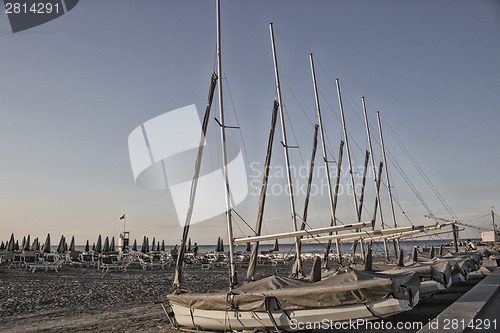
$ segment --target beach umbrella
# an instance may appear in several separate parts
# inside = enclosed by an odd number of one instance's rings
[[[148,253],[150,252],[149,239],[150,238],[146,237],[146,252]]]
[[[65,239],[64,235],[62,235],[56,251],[56,252],[61,254],[62,252],[63,254],[64,250]]]
[[[70,251],[74,252],[75,250],[75,240],[73,235],[69,246],[69,251]]]
[[[191,238],[188,239],[187,252],[191,252],[192,248],[191,250]]]
[[[141,248],[141,252],[143,253],[147,253],[146,245],[147,243],[147,239],[145,235],[143,238],[143,240]]]
[[[93,243],[92,250],[94,253],[96,250],[96,245],[97,244]]]
[[[155,237],[153,237],[151,248],[151,251],[155,251],[156,242],[155,241]]]
[[[162,241],[160,250],[164,252],[165,250],[165,243],[163,239]]]
[[[14,233],[12,233],[7,246],[7,251],[13,252],[15,249]]]
[[[115,251],[115,242],[114,237],[113,235],[109,248],[110,251]]]
[[[156,251],[159,252],[160,252],[160,243],[158,240],[157,244],[157,248]]]
[[[68,252],[68,245],[66,241],[64,243],[64,252]]]
[[[40,249],[38,238],[39,237],[36,237],[33,242],[31,248],[32,251],[39,251]]]
[[[109,246],[109,239],[107,235],[104,242],[103,251],[103,252],[107,252],[110,251]]]
[[[42,252],[46,253],[50,253],[51,251],[50,238],[50,234],[47,234],[46,240],[44,244]]]
[[[134,241],[132,248],[132,251],[137,251],[137,243],[135,238]]]
[[[215,252],[221,252],[220,245],[221,239],[219,236],[218,238],[216,247]]]
[[[279,251],[279,248],[278,239],[276,239],[274,245],[272,249],[273,252],[278,251]]]
[[[224,252],[224,247],[223,240],[221,237],[220,242],[220,252]]]
[[[25,245],[24,245],[22,249],[25,251],[29,251],[30,249],[30,235],[28,235],[26,239]]]
[[[26,238],[24,235],[23,238],[21,246],[21,250],[24,250],[26,243]]]
[[[251,245],[249,241],[248,243],[246,243],[245,253],[246,252],[250,252],[251,250]]]
[[[102,244],[101,235],[99,235],[98,238],[97,243],[95,247],[95,251],[98,253],[102,253]]]
[[[5,248],[4,243],[2,240],[0,247],[0,251],[3,251]]]
[[[85,251],[88,252],[89,252],[90,249],[89,244],[89,240],[87,240],[85,247]]]
[[[14,247],[14,250],[17,251],[19,250],[19,243],[17,239]]]

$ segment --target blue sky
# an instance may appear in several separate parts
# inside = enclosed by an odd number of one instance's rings
[[[341,130],[337,95],[333,81],[340,77],[348,130],[355,141],[350,141],[354,165],[361,167],[367,143],[364,125],[358,118],[362,95],[366,97],[372,134],[377,134],[375,111],[380,110],[384,123],[393,129],[456,214],[466,220],[486,213],[493,207],[500,209],[499,104],[497,100],[500,83],[500,6],[497,1],[222,1],[221,16],[226,122],[241,125],[241,131],[228,131],[228,140],[244,147],[250,181],[253,175],[250,165],[264,160],[275,86],[268,23],[274,22],[278,56],[290,143],[301,147],[290,152],[292,164],[298,168],[308,163],[314,130],[307,117],[316,119],[308,55],[313,52],[329,148],[337,159]],[[144,234],[166,240],[168,244],[178,243],[181,236],[170,193],[139,188],[133,181],[126,140],[133,129],[157,115],[195,103],[200,114],[204,110],[210,77],[215,63],[215,3],[211,1],[86,1],[62,17],[30,30],[12,34],[5,14],[0,14],[0,36],[3,60],[0,64],[0,167],[1,239],[7,239],[12,231],[18,238],[30,233],[44,238],[49,231],[56,240],[60,235],[75,236],[78,243],[96,239],[98,234],[114,236],[124,227],[118,218],[127,213],[127,228],[139,241]],[[435,215],[450,216],[384,127],[387,148],[404,170]],[[389,168],[397,199],[414,224],[428,223],[426,211],[390,162]],[[287,196],[271,196],[266,204],[265,232],[291,230]],[[225,235],[224,218],[219,216],[192,228],[192,238],[202,244],[214,243],[217,237]],[[330,222],[327,194],[316,196],[309,212],[311,226],[325,226]],[[256,196],[250,196],[236,209],[253,225],[257,211]],[[344,194],[339,201],[338,214],[343,222],[353,221],[352,198]],[[374,199],[373,178],[368,178],[364,219],[371,214]],[[277,130],[272,163],[277,171],[284,161]],[[238,237],[250,231],[239,221],[234,231]],[[217,141],[218,127],[211,123],[209,138]],[[389,219],[387,195],[383,192],[384,218]],[[302,212],[303,196],[296,195],[297,211]],[[472,222],[488,228],[489,221],[483,218]],[[381,159],[380,148],[375,144],[376,164]],[[398,210],[398,222],[409,223]],[[318,184],[324,179],[318,172],[314,179]],[[279,185],[284,179],[273,179]],[[322,163],[317,155],[316,166]],[[298,179],[299,187],[306,180]]]

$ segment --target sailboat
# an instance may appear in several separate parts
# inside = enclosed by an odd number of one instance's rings
[[[282,234],[250,237],[237,239],[233,238],[232,228],[229,185],[224,159],[225,151],[225,131],[221,85],[218,86],[221,134],[226,202],[226,212],[229,240],[230,285],[228,290],[212,293],[189,293],[181,289],[182,276],[181,272],[184,243],[178,257],[173,292],[167,296],[166,312],[172,324],[178,328],[202,330],[230,331],[241,330],[245,331],[273,329],[277,331],[292,329],[297,323],[312,322],[338,322],[361,319],[369,320],[387,317],[410,309],[418,303],[420,280],[416,273],[408,272],[389,274],[356,271],[334,272],[314,282],[301,278],[303,274],[300,259],[300,237],[352,229],[372,228],[372,222],[361,222],[358,217],[357,223],[352,224],[305,230],[298,230],[295,218],[295,212],[288,159],[286,137],[284,123],[273,30],[271,22],[270,27],[278,99],[275,103],[275,109],[279,106],[286,163],[294,231]],[[296,254],[292,277],[272,276],[238,286],[234,260],[234,243],[256,242],[266,239],[276,240],[280,238],[294,238]],[[202,140],[200,141],[189,206],[191,210],[196,192],[197,172],[203,150]],[[217,0],[217,66],[219,76],[221,72],[220,33],[220,4]],[[207,116],[214,90],[214,79],[212,81],[202,135],[206,133]],[[182,243],[186,241],[189,228],[190,210],[188,209]]]

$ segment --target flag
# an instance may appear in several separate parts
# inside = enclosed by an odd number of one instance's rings
[[[125,219],[125,214],[124,214],[120,217],[120,221],[121,220]]]

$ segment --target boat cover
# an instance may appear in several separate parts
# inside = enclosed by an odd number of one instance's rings
[[[404,267],[400,267],[391,269],[384,270],[384,273],[388,274],[402,272],[413,272],[417,273],[420,278],[424,281],[428,280],[432,280],[446,286],[448,285],[452,275],[452,269],[450,265],[447,261],[431,261],[427,262],[406,263]],[[379,269],[378,265],[376,269]]]
[[[328,276],[317,282],[311,283],[304,280],[275,276],[268,277],[257,281],[247,283],[235,289],[231,292],[223,291],[212,293],[193,293],[179,292],[168,295],[168,299],[171,303],[190,308],[210,310],[266,311],[266,298],[275,298],[282,310],[290,310],[320,308],[367,303],[391,297],[403,300],[412,300],[420,288],[420,280],[417,274],[412,272],[407,272],[395,274],[387,274],[357,271],[337,272]]]

